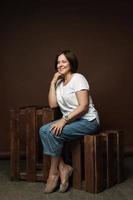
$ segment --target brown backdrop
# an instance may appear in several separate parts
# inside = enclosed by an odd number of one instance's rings
[[[104,4],[96,3],[91,4],[84,0],[80,1],[71,1],[67,0],[62,4],[60,0],[58,4],[51,1],[44,1],[44,4],[35,3],[35,1],[15,4],[11,3],[6,3],[2,9],[1,32],[1,54],[0,89],[0,140],[0,156],[9,155],[10,147],[9,122],[9,109],[20,106],[35,105],[47,105],[47,96],[49,84],[54,71],[53,65],[56,53],[64,49],[72,49],[77,55],[80,63],[79,72],[85,75],[90,84],[91,92],[95,105],[99,112],[104,128],[119,128],[124,130],[125,138],[124,143],[126,152],[133,152],[133,136],[132,131],[133,109],[132,105],[133,99],[133,90],[132,77],[133,71],[132,67],[133,37],[133,24],[132,5],[128,3],[109,3]]]

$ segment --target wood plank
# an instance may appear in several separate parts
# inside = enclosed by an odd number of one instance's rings
[[[42,125],[43,125],[53,120],[54,120],[54,110],[51,109],[47,107],[46,107],[42,109]],[[49,174],[50,164],[50,157],[44,154],[43,155],[43,174],[44,182],[46,182]]]
[[[50,166],[51,162],[50,157],[45,154],[43,154],[43,178],[44,182],[46,182],[48,178],[49,174]]]
[[[115,148],[114,146],[115,152],[116,160],[117,176],[117,181],[115,182],[120,183],[124,180],[125,176],[124,167],[124,132],[121,130],[108,130],[106,131],[108,134],[112,133],[110,134],[114,134],[115,140]]]
[[[72,184],[74,188],[79,189],[81,189],[81,164],[82,166],[81,161],[81,139],[77,139],[77,140],[72,141],[72,146],[71,144],[72,152],[72,159],[73,175],[73,180]]]
[[[30,181],[35,181],[36,179],[36,138],[35,121],[35,108],[31,108],[27,109],[27,120],[26,137],[26,166],[27,180]]]
[[[95,170],[95,193],[98,193],[102,191],[106,188],[106,177],[107,179],[106,172],[105,168],[106,166],[106,161],[104,156],[105,144],[105,140],[104,142],[103,137],[100,133],[99,135],[95,135],[93,136],[94,138],[94,154]]]
[[[26,108],[21,108],[19,111],[19,132],[20,148],[20,160],[26,159],[26,123],[27,119],[26,114]],[[23,168],[26,169],[26,166],[23,165]],[[20,167],[21,168],[22,168],[21,164]]]
[[[37,172],[36,175],[36,181],[43,181],[43,172],[41,171],[39,172]],[[27,174],[24,170],[24,172],[20,172],[20,179],[26,181],[27,179]]]
[[[123,143],[124,139],[123,132],[121,131],[117,131],[116,135],[117,133],[117,183],[121,183],[125,178],[124,165],[124,145]]]
[[[43,112],[42,123],[43,124],[49,123],[50,121],[54,120],[54,113],[55,115],[54,110],[51,109],[47,107],[45,108],[43,108],[42,111]]]
[[[42,108],[38,108],[40,109],[36,109],[36,157],[37,163],[41,163],[39,162],[43,163],[43,149],[41,141],[39,135],[39,130],[42,125],[42,121],[43,113]]]
[[[18,179],[19,179],[20,163],[20,148],[19,131],[19,111],[14,109],[15,110],[10,110],[10,135],[11,139],[10,148],[10,166],[11,180]]]
[[[95,193],[95,169],[94,154],[94,139],[93,135],[88,135],[90,136],[85,136],[84,139],[84,149],[85,165],[85,191],[92,193]]]
[[[116,151],[117,147],[116,138],[117,140],[116,136],[117,135],[115,135],[111,132],[107,134],[106,135],[106,144],[107,160],[107,188],[111,187],[117,183],[117,156]]]

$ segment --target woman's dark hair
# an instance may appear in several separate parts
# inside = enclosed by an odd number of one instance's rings
[[[55,68],[57,72],[57,65],[58,57],[62,54],[64,54],[68,61],[69,61],[72,73],[75,73],[77,71],[78,67],[78,60],[76,56],[72,51],[68,50],[65,50],[61,52],[56,56],[55,63]]]

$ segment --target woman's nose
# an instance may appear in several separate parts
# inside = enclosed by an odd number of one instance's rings
[[[59,65],[58,63],[58,67],[62,67],[63,66],[61,62]]]

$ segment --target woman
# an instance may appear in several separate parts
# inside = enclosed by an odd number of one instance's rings
[[[42,126],[40,129],[40,136],[43,146],[44,150],[44,154],[50,155],[51,159],[51,164],[50,168],[49,175],[45,189],[45,193],[50,193],[54,191],[57,187],[60,178],[60,186],[59,191],[64,192],[68,189],[69,183],[69,177],[71,176],[73,169],[70,165],[65,164],[61,155],[64,141],[68,141],[71,140],[76,139],[84,135],[96,133],[99,128],[99,121],[98,114],[93,104],[91,97],[89,93],[89,85],[86,79],[82,74],[76,73],[78,66],[78,62],[77,58],[74,53],[68,50],[66,50],[57,55],[55,62],[55,66],[56,72],[53,77],[51,82],[48,96],[49,106],[52,108],[59,106],[63,116],[61,119],[54,121]]]

